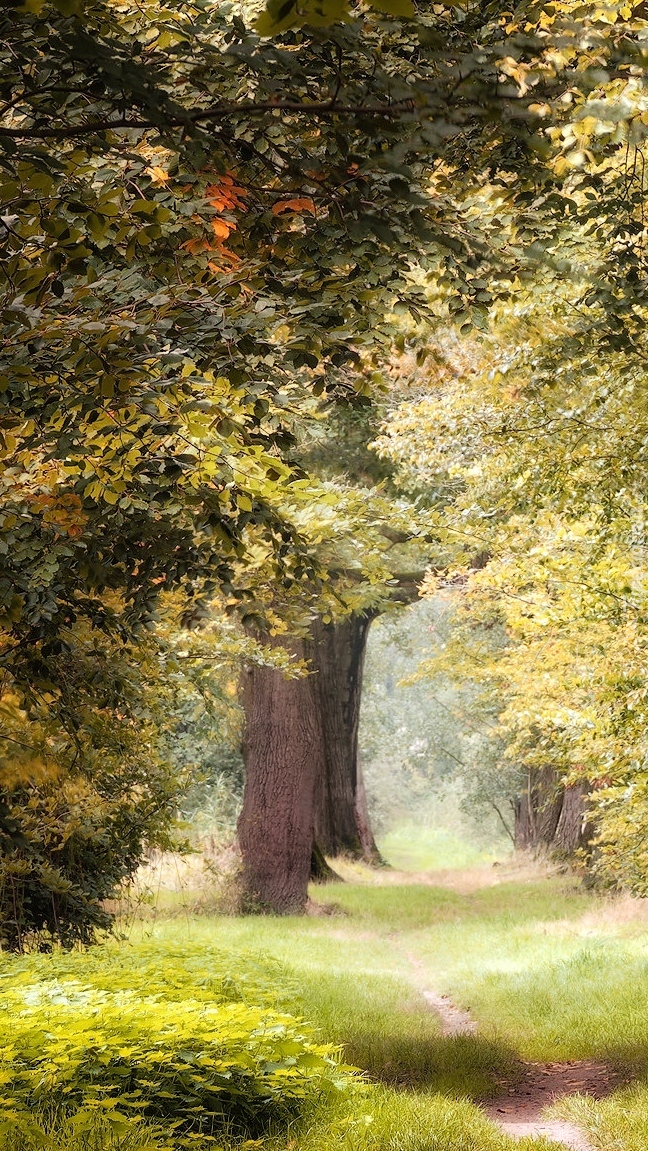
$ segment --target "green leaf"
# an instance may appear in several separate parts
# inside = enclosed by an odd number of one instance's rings
[[[412,0],[368,0],[369,6],[377,9],[391,15],[411,18],[415,16],[416,10]]]

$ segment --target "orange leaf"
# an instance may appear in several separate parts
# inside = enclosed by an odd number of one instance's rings
[[[298,213],[306,211],[315,214],[316,210],[313,200],[309,198],[297,198],[284,201],[279,201],[274,204],[272,208],[272,214],[277,215],[287,211],[292,211]]]
[[[184,242],[181,246],[181,248],[186,250],[193,254],[199,251],[209,248],[209,244],[203,239],[193,238]]]
[[[232,230],[235,230],[235,225],[224,221],[220,219],[212,219],[211,225],[216,236],[219,240],[226,240]]]
[[[205,190],[205,199],[218,211],[230,210],[244,207],[242,200],[247,194],[247,190],[235,184],[231,176],[227,175],[220,178],[219,183],[209,184]]]

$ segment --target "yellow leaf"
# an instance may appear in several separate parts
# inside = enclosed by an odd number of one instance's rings
[[[153,166],[146,169],[147,174],[150,176],[153,183],[165,185],[170,179],[169,173],[159,166]]]

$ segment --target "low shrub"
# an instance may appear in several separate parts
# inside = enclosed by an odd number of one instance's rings
[[[124,948],[94,954],[58,954],[6,960],[0,970],[0,1098],[4,1125],[22,1122],[28,1113],[73,1118],[76,1130],[92,1129],[98,1121],[125,1132],[139,1119],[162,1122],[181,1144],[216,1139],[226,1131],[230,1136],[259,1134],[266,1126],[294,1119],[304,1105],[337,1093],[351,1082],[350,1070],[340,1065],[337,1048],[317,1042],[310,1026],[270,1005],[273,995],[270,981],[257,962],[216,950],[180,952],[154,945],[130,951]],[[240,968],[240,977],[232,978],[227,972]]]

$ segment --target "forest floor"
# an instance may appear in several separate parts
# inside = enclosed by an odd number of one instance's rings
[[[327,1104],[294,1130],[269,1136],[256,1145],[266,1151],[485,1151],[565,1151],[645,1151],[648,1146],[648,902],[587,892],[578,879],[524,860],[433,871],[370,870],[336,861],[345,882],[313,888],[311,915],[304,918],[235,918],[193,914],[176,907],[174,916],[145,926],[160,939],[186,937],[237,952],[241,949],[280,962],[280,1004],[314,1022],[324,1038],[344,1045],[345,1060],[361,1069],[373,1086],[361,1097]]]

